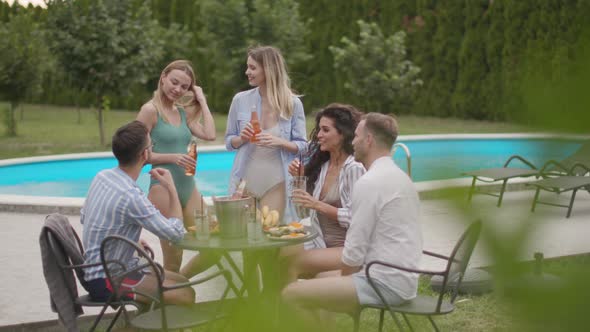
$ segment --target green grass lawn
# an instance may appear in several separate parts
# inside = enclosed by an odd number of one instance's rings
[[[550,302],[556,298],[549,297],[540,302],[532,293],[518,299],[510,292],[501,290],[496,282],[496,291],[482,295],[459,295],[455,303],[455,311],[446,315],[433,317],[441,331],[471,332],[479,331],[587,331],[586,306],[567,306],[565,317],[560,316]],[[309,326],[303,329],[295,316],[288,311],[279,323],[278,329],[269,322],[274,310],[264,306],[253,308],[238,308],[238,318],[234,315],[229,326],[222,331],[249,331],[253,332],[270,331],[291,332],[289,331],[325,332],[326,330],[317,326]],[[565,289],[577,289],[578,296],[568,296],[568,300],[574,304],[578,301],[586,301],[588,291],[585,290],[590,266],[590,254],[544,260],[543,271],[558,277],[568,285]],[[360,331],[378,331],[379,312],[373,309],[365,309],[361,315]],[[333,328],[326,331],[353,331],[353,319],[344,314],[332,314]],[[416,316],[408,316],[415,331],[433,331],[426,317]],[[438,295],[430,289],[428,277],[420,278],[419,294]],[[386,313],[385,318],[384,331],[398,331],[391,317]],[[533,272],[533,261],[519,264],[518,269],[527,272]],[[543,307],[539,316],[530,314],[539,305]],[[581,316],[579,321],[572,323],[571,318]],[[202,326],[195,331],[205,331],[209,329]],[[214,327],[213,331],[222,330]],[[548,318],[543,321],[543,315]]]
[[[100,146],[99,141],[98,123],[96,113],[90,109],[82,108],[80,112],[80,122],[76,108],[45,105],[24,105],[24,111],[22,120],[18,120],[18,137],[5,137],[5,124],[0,122],[0,159],[44,155],[85,152],[106,151],[110,150],[109,146]],[[531,130],[523,126],[506,123],[453,119],[449,118],[445,119],[431,117],[399,116],[401,135],[448,133],[479,133],[526,132]],[[105,114],[105,139],[108,143],[114,131],[123,124],[134,119],[137,113],[132,111],[112,110]],[[211,144],[222,144],[227,118],[225,114],[214,113],[217,134],[217,140]],[[313,116],[308,116],[307,123],[308,133],[313,126]],[[8,104],[0,103],[0,110],[6,108]],[[22,118],[20,110],[16,118]]]

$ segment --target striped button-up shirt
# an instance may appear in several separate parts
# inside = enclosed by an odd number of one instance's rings
[[[169,219],[163,216],[148,199],[133,179],[123,171],[119,167],[99,172],[94,179],[91,185],[83,207],[81,211],[81,222],[83,226],[83,242],[85,250],[85,264],[100,262],[100,246],[104,238],[111,235],[118,235],[135,242],[139,241],[141,231],[143,227],[161,238],[174,242],[181,240],[186,232],[181,220],[174,218]],[[136,263],[133,258],[133,250],[129,247],[117,247],[108,249],[108,259],[115,258],[132,266]],[[85,277],[87,281],[105,277],[102,265],[85,269]]]
[[[338,186],[341,204],[342,207],[337,209],[337,220],[340,226],[344,228],[349,228],[351,221],[351,210],[352,202],[351,195],[354,183],[366,172],[364,167],[361,163],[354,161],[354,156],[349,155],[343,164],[338,177]],[[312,209],[310,213],[310,217],[312,228],[320,235],[305,244],[305,249],[320,248],[326,248],[326,246],[317,216],[317,212]],[[329,161],[322,165],[319,176],[316,181],[313,193],[314,198],[319,199],[329,166]]]

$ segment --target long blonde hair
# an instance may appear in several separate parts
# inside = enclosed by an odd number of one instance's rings
[[[260,46],[249,49],[248,56],[262,66],[265,74],[266,96],[273,110],[277,110],[282,117],[289,118],[293,115],[293,98],[294,94],[290,86],[290,79],[288,75],[285,63],[280,51],[276,48],[271,46]]]
[[[191,64],[188,60],[175,60],[165,67],[160,76],[157,89],[153,93],[152,101],[158,113],[164,120],[168,122],[168,119],[162,111],[164,107],[163,106],[162,98],[165,98],[164,93],[161,88],[163,76],[164,77],[173,70],[179,70],[187,74],[191,79],[189,91],[191,91],[196,82],[196,76]],[[184,108],[195,108],[192,118],[190,119],[197,119],[201,109],[201,105],[199,105],[195,98],[187,101],[181,97],[175,104]],[[189,121],[187,113],[187,122]]]

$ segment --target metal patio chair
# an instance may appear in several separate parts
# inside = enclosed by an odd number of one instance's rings
[[[47,225],[42,228],[40,241],[45,241],[49,250],[45,253],[46,257],[49,261],[43,264],[56,264],[52,268],[58,267],[61,280],[47,280],[50,294],[55,287],[66,290],[70,298],[52,299],[59,306],[73,306],[73,310],[82,313],[81,307],[102,307],[101,311],[96,317],[89,331],[94,331],[104,315],[106,309],[110,306],[117,310],[115,315],[108,326],[107,331],[111,330],[123,311],[123,306],[130,305],[138,309],[143,308],[140,304],[134,301],[112,301],[111,299],[107,301],[96,301],[87,294],[79,296],[76,289],[68,286],[69,285],[75,284],[75,275],[80,284],[84,286],[85,282],[83,269],[90,267],[99,266],[103,263],[87,264],[75,264],[84,258],[84,249],[79,237],[65,216],[58,214],[51,214],[45,220],[52,218],[59,223],[62,223],[63,228],[70,236],[66,237],[53,227]],[[69,317],[62,323],[69,324],[74,317]],[[60,320],[65,319],[60,312]]]
[[[231,273],[227,270],[221,270],[202,278],[170,286],[164,285],[164,268],[157,263],[137,244],[121,236],[112,235],[105,238],[101,244],[101,257],[107,278],[112,286],[115,299],[119,300],[127,298],[131,293],[137,294],[152,300],[150,310],[139,313],[129,321],[131,326],[144,330],[159,330],[168,331],[196,327],[225,317],[227,312],[234,304],[226,299],[230,289],[236,294],[240,293],[232,282]],[[216,301],[196,303],[192,305],[175,305],[164,303],[163,296],[166,291],[188,287],[206,282],[219,276],[223,276],[227,284],[220,299]],[[131,274],[139,271],[148,271],[157,278],[157,295],[152,295],[133,291],[125,290],[123,286],[124,279]],[[122,245],[132,249],[134,253],[132,259],[137,262],[133,267],[128,261],[122,262],[112,255],[117,252],[114,248],[121,248]]]
[[[380,310],[379,331],[383,330],[384,314],[387,309],[398,328],[402,331],[404,330],[402,323],[396,314],[400,314],[411,331],[414,330],[407,315],[418,315],[427,316],[435,331],[440,331],[431,316],[443,315],[451,313],[455,309],[454,304],[466,269],[472,253],[478,240],[482,224],[480,220],[472,223],[459,239],[450,256],[446,256],[428,251],[423,251],[423,254],[446,260],[447,264],[445,270],[441,271],[431,271],[416,269],[411,269],[379,261],[374,261],[367,264],[365,270],[366,275],[370,284],[378,295],[382,302],[382,305],[368,305],[362,306],[357,315],[353,317],[354,321],[354,332],[358,331],[360,318],[362,310],[368,308],[376,309]],[[383,295],[375,285],[371,275],[371,268],[376,265],[383,266],[414,273],[433,275],[439,275],[443,277],[443,281],[440,294],[437,296],[421,295],[400,305],[388,305]],[[445,294],[450,292],[450,298],[445,298]]]

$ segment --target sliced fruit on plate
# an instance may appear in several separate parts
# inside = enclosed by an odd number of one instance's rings
[[[289,233],[289,234],[281,236],[281,238],[298,238],[303,237],[307,234],[303,233]]]

